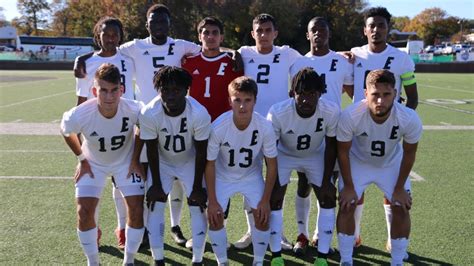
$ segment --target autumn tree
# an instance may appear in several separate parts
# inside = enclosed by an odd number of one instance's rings
[[[405,28],[404,31],[412,31],[416,32],[418,36],[422,38],[426,44],[434,44],[436,39],[441,38],[448,39],[459,30],[459,25],[457,25],[458,18],[452,17],[453,16],[448,17],[446,11],[439,8],[429,8],[424,10],[419,14],[415,16]]]
[[[50,10],[47,0],[18,0],[17,5],[18,10],[21,16],[17,21],[18,24],[23,24],[27,30],[28,35],[34,32],[38,36],[38,28],[46,26],[47,24],[48,11]]]

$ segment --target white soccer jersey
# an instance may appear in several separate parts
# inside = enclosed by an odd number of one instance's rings
[[[329,53],[323,56],[314,56],[309,52],[303,57],[298,59],[290,69],[290,74],[293,79],[297,72],[306,67],[311,67],[322,77],[325,82],[327,93],[322,94],[321,98],[327,99],[336,103],[341,109],[341,98],[343,90],[343,85],[353,85],[353,66],[349,63],[347,59],[333,51],[330,51]]]
[[[155,73],[164,65],[180,67],[183,56],[191,54],[199,54],[201,47],[198,45],[184,40],[168,38],[165,44],[161,45],[156,45],[152,43],[151,36],[144,39],[136,39],[121,45],[120,50],[123,54],[133,58],[136,70],[136,99],[148,104],[158,94],[153,85],[153,78]]]
[[[161,97],[157,97],[143,108],[140,114],[140,138],[144,140],[149,140],[158,138],[159,152],[159,160],[169,164],[179,166],[188,161],[195,159],[195,153],[194,140],[201,141],[208,139],[210,132],[210,116],[205,108],[190,96],[186,96],[186,106],[184,112],[178,116],[174,117],[166,115],[163,106]]]
[[[134,134],[134,127],[137,123],[140,110],[143,105],[139,102],[132,100],[121,98],[116,115],[112,118],[106,118],[100,114],[96,99],[91,99],[78,106],[74,107],[69,111],[64,113],[61,125],[61,133],[66,136],[72,133],[76,134],[81,133],[84,139],[82,146],[83,153],[88,160],[97,165],[105,167],[115,167],[130,163],[132,152],[133,154]]]
[[[365,94],[364,90],[366,86],[365,83],[366,77],[371,70],[384,69],[391,71],[394,75],[396,80],[395,88],[397,92],[397,101],[401,94],[402,85],[401,80],[401,75],[408,72],[414,72],[415,66],[412,60],[408,54],[388,44],[384,51],[380,53],[374,53],[369,50],[368,45],[363,45],[365,46],[352,48],[351,51],[356,57],[355,62],[353,65],[354,69],[354,96],[353,101],[357,102],[365,98]]]
[[[395,160],[402,153],[401,140],[411,144],[417,143],[421,137],[422,131],[422,123],[415,111],[395,102],[391,111],[389,118],[382,124],[375,123],[371,118],[366,99],[348,106],[342,113],[338,124],[337,135],[337,140],[343,142],[352,141],[352,145],[350,155],[355,157],[364,162],[379,167],[386,167],[391,165]]]
[[[89,58],[85,61],[87,73],[86,77],[80,79],[76,78],[76,95],[81,97],[94,98],[94,96],[92,92],[92,88],[94,84],[94,77],[97,70],[102,64],[106,63],[110,63],[116,66],[120,70],[121,76],[121,83],[124,87],[124,93],[121,97],[129,99],[134,99],[134,90],[133,86],[134,66],[133,61],[129,58],[123,55],[118,51],[114,56],[108,57],[102,57],[95,53]]]
[[[207,160],[211,161],[216,160],[216,179],[219,179],[232,182],[237,182],[242,179],[251,178],[262,175],[262,153],[265,157],[272,158],[277,157],[276,140],[271,123],[262,116],[255,112],[249,125],[245,130],[238,130],[233,121],[233,111],[228,111],[217,118],[212,124],[211,136],[209,140],[207,152]]]
[[[279,141],[277,146],[279,154],[300,158],[314,157],[319,153],[323,153],[325,145],[325,136],[331,137],[335,137],[339,115],[339,108],[335,103],[325,99],[320,99],[315,112],[312,117],[306,118],[301,117],[297,114],[294,97],[276,104],[271,107],[267,117],[268,120],[272,122],[276,137]]]
[[[243,46],[238,50],[241,54],[244,64],[244,75],[250,77],[256,81],[258,85],[258,92],[256,105],[254,110],[263,116],[266,116],[270,107],[274,104],[289,98],[288,97],[289,73],[290,68],[301,55],[295,50],[287,46],[273,46],[272,52],[268,54],[260,54],[255,46]]]

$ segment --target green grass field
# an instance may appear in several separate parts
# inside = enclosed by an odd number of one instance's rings
[[[72,179],[62,178],[72,176],[76,161],[60,136],[52,134],[39,134],[32,123],[51,123],[43,125],[55,128],[53,132],[59,131],[58,124],[63,112],[75,105],[74,80],[70,71],[0,71],[0,202],[0,265],[19,265],[84,264],[85,260],[76,233],[74,197],[74,185]],[[474,188],[474,74],[417,74],[420,102],[417,110],[425,126],[440,126],[427,127],[420,142],[417,159],[413,171],[423,178],[412,182],[414,205],[412,211],[412,226],[409,264],[443,264],[474,265],[474,213],[470,208]],[[367,192],[362,228],[363,246],[355,252],[355,263],[366,264],[389,264],[391,255],[384,250],[386,238],[385,220],[382,205],[382,193],[374,187],[370,187]],[[100,250],[101,263],[121,265],[123,253],[117,249],[113,232],[116,225],[115,213],[111,195],[111,185],[107,185],[101,205],[100,223],[103,233]],[[234,242],[246,231],[246,224],[242,209],[242,197],[236,197],[232,202],[231,213],[228,227],[229,241]],[[297,232],[294,209],[295,181],[289,185],[284,215],[285,235],[294,242]],[[184,248],[174,244],[167,232],[165,244],[167,263],[175,265],[190,265],[192,253]],[[229,256],[232,265],[251,264],[253,251],[249,248],[243,251],[229,250]],[[297,258],[291,253],[283,253],[288,265],[312,264],[317,252],[311,248],[305,257]],[[147,264],[153,263],[150,250],[143,249],[137,257],[138,263]],[[186,206],[183,215],[182,226],[185,236],[190,236],[189,214]],[[215,265],[213,252],[208,244],[205,255],[206,264]],[[314,229],[316,206],[312,205],[310,232]],[[330,258],[330,263],[337,263],[340,258],[336,255]],[[6,130],[20,126],[17,132]],[[270,259],[270,251],[265,259]]]

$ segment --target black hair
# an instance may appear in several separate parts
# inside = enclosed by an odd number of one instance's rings
[[[163,88],[174,86],[182,88],[186,88],[186,90],[191,86],[192,82],[192,76],[185,70],[181,68],[173,66],[164,66],[159,69],[155,74],[153,80],[154,87],[158,92]]]
[[[258,24],[262,24],[266,22],[271,22],[275,30],[276,28],[277,30],[276,22],[273,16],[269,14],[263,13],[258,15],[253,19],[252,25]]]
[[[322,94],[326,92],[326,86],[324,81],[322,77],[315,72],[313,68],[307,67],[302,69],[293,77],[291,86],[291,90],[295,93],[300,93],[304,91],[314,91],[312,90],[318,91]]]
[[[120,20],[116,18],[107,16],[105,16],[100,19],[95,25],[93,31],[94,38],[94,42],[98,47],[102,48],[102,45],[100,41],[100,34],[102,30],[104,25],[107,26],[112,26],[110,25],[116,26],[118,27],[120,36],[119,44],[123,43],[124,39],[124,33],[123,26]]]
[[[162,4],[157,4],[153,5],[148,9],[146,14],[147,18],[153,13],[162,13],[167,14],[168,17],[171,18],[171,14],[167,6],[166,6]]]
[[[368,18],[378,16],[385,18],[387,25],[390,25],[390,21],[392,16],[385,7],[374,7],[369,9],[364,12],[364,24],[365,24]]]
[[[311,19],[308,23],[308,28],[311,23],[315,24],[317,23],[321,23],[327,27],[328,28],[329,28],[329,24],[325,18],[321,17],[315,17]]]
[[[211,25],[215,26],[219,28],[220,34],[223,34],[224,32],[224,28],[222,22],[218,19],[214,17],[207,17],[200,21],[197,27],[197,29],[198,33],[202,33],[201,32],[206,25]]]

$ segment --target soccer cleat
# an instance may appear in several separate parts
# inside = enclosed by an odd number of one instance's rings
[[[125,235],[125,229],[121,229],[117,228],[115,229],[115,233],[117,240],[118,245],[118,249],[123,250],[125,249],[126,238]]]
[[[101,229],[99,228],[98,227],[97,234],[97,243],[99,247],[100,245],[100,241],[102,233]]]
[[[252,233],[248,232],[242,236],[238,241],[233,244],[236,249],[240,250],[245,249],[250,246],[250,245],[252,242],[251,234]]]
[[[271,262],[271,266],[283,266],[285,265],[284,262],[283,258],[281,256],[279,257],[272,258]]]
[[[192,251],[193,245],[193,240],[191,237],[190,239],[186,241],[185,246],[186,248]]]
[[[355,240],[354,244],[354,248],[357,248],[361,246],[362,245],[362,241],[360,236],[358,236]]]
[[[315,233],[312,238],[311,243],[312,246],[316,248],[317,248],[318,244],[318,237],[316,233]]]
[[[328,266],[328,264],[327,259],[321,258],[316,258],[316,260],[314,262],[314,266]]]
[[[281,245],[282,250],[289,251],[293,249],[293,246],[291,242],[289,242],[287,238],[283,235],[282,234]]]
[[[179,245],[185,245],[186,241],[187,241],[183,234],[179,225],[177,225],[171,228],[171,235],[174,241]]]
[[[390,240],[387,240],[386,245],[385,247],[387,252],[391,253],[391,245]],[[409,259],[409,255],[408,252],[405,252],[405,254],[403,260],[406,261]]]
[[[293,248],[294,253],[298,256],[304,256],[306,252],[309,242],[309,241],[306,236],[302,233],[297,237],[297,239],[296,243]]]

